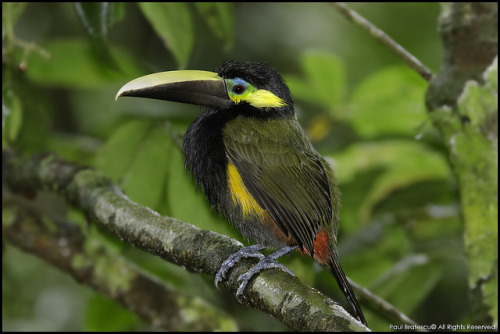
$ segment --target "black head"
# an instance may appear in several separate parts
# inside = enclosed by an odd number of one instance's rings
[[[292,110],[293,103],[290,92],[281,75],[267,63],[259,62],[246,62],[226,61],[215,70],[221,78],[226,79],[226,83],[228,94],[231,94],[231,87],[229,87],[230,82],[227,80],[237,80],[240,79],[250,84],[258,90],[269,91],[284,102],[282,106],[287,109]],[[261,106],[264,110],[266,107],[266,101],[263,100],[269,97],[262,96]],[[239,80],[235,82],[238,84]]]

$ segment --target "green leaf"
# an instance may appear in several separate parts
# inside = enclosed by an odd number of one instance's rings
[[[347,149],[340,153],[333,155],[337,163],[336,175],[341,184],[352,181],[357,175],[370,170],[380,170],[380,173],[372,184],[366,189],[364,198],[358,212],[360,222],[367,222],[370,218],[375,206],[386,198],[394,191],[419,182],[452,177],[446,158],[441,155],[429,149],[424,145],[417,142],[397,140],[388,140],[382,142],[354,144]]]
[[[427,83],[423,80],[412,70],[405,67],[392,67],[381,70],[370,76],[359,85],[352,95],[349,104],[351,110],[349,114],[350,122],[360,135],[367,138],[390,135],[415,135],[419,126],[427,119],[424,103],[424,96]]]
[[[171,151],[173,150],[171,140],[162,127],[156,126],[149,131],[147,135],[141,143],[139,149],[135,151],[135,156],[132,163],[123,180],[123,189],[130,199],[140,204],[159,212],[161,208],[165,206],[165,192],[164,185],[168,174]]]
[[[74,4],[77,15],[81,22],[86,33],[89,37],[93,50],[102,62],[112,69],[119,70],[119,67],[116,61],[110,52],[109,45],[106,40],[109,28],[118,20],[123,16],[123,3],[117,3],[103,2],[99,3],[95,2],[77,2]]]
[[[139,7],[156,32],[161,38],[166,46],[172,53],[177,62],[179,69],[184,69],[188,63],[194,42],[193,27],[187,3],[150,3],[140,2]]]
[[[147,134],[151,127],[149,123],[141,121],[132,121],[123,125],[113,133],[111,137],[107,141],[101,148],[96,156],[94,166],[98,169],[102,171],[116,183],[120,184],[122,179],[130,167],[135,157],[135,153],[139,148],[140,144],[144,141]]]
[[[349,234],[344,237],[339,239],[338,250],[341,262],[345,272],[355,281],[365,286],[372,284],[376,278],[391,270],[398,261],[405,256],[411,248],[411,244],[406,236],[406,232],[402,226],[394,223],[384,223],[380,221],[375,221],[358,232]],[[346,219],[342,219],[341,226],[341,230],[345,232],[348,222]]]
[[[300,78],[292,75],[284,76],[294,98],[303,100],[320,105],[327,108],[331,108],[340,104],[344,96],[345,84],[345,74],[343,62],[337,57],[330,53],[322,52],[305,52],[301,58],[301,65],[305,78]]]
[[[415,255],[410,255],[404,258],[396,264],[380,278],[370,286],[370,290],[397,307],[401,311],[406,314],[410,314],[431,292],[441,277],[442,269],[442,264],[438,262],[432,261],[426,255],[420,254]]]
[[[171,141],[164,129],[149,122],[141,121],[131,121],[119,128],[97,154],[95,162],[95,166],[109,176],[115,182],[119,184],[130,199],[153,210],[157,210],[164,205],[164,186],[169,168],[169,157],[172,146]]]
[[[309,82],[316,93],[317,98],[324,103],[331,107],[340,103],[343,97],[345,85],[345,79],[344,66],[341,60],[337,57],[330,53],[310,52],[304,55],[301,61],[302,67],[307,76],[308,76]]]
[[[224,49],[227,51],[231,48],[234,42],[233,3],[225,2],[195,2],[196,7],[214,34],[220,39],[222,39],[225,43]]]
[[[119,63],[122,72],[117,72],[105,66],[100,59],[95,56],[89,43],[79,39],[55,40],[43,46],[46,51],[51,55],[49,59],[47,59],[38,53],[32,52],[28,55],[26,74],[30,79],[37,83],[44,85],[51,85],[74,88],[103,88],[115,84],[119,84],[134,77],[144,74],[135,64],[128,54],[117,48],[111,48],[112,53]],[[16,59],[20,61],[23,57],[23,53],[18,53]]]
[[[314,98],[315,92],[306,81],[305,77],[288,74],[283,75],[285,82],[288,86],[290,90],[292,97],[296,100],[301,100],[303,101],[317,103],[315,96]]]

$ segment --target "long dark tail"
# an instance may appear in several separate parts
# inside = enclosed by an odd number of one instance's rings
[[[337,257],[336,252],[332,252],[330,260],[328,262],[328,267],[335,278],[339,286],[343,292],[352,308],[358,320],[367,326],[367,324],[363,312],[349,282],[348,281],[344,272],[341,267]]]

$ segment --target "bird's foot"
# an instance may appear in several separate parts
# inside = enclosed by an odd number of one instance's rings
[[[264,255],[258,251],[266,247],[257,244],[255,245],[248,246],[241,249],[230,256],[223,262],[220,269],[216,275],[214,282],[216,287],[219,289],[218,284],[227,278],[227,274],[232,267],[242,258],[252,257],[256,257],[260,259],[264,259]]]
[[[236,299],[241,303],[241,297],[249,282],[252,278],[255,275],[266,269],[274,268],[278,268],[288,273],[295,278],[295,275],[292,271],[282,264],[275,260],[284,255],[289,253],[297,247],[284,246],[275,252],[266,257],[262,259],[253,267],[247,272],[239,277],[238,281],[240,285],[237,290],[236,295]]]
[[[241,297],[249,282],[255,275],[266,269],[274,268],[278,268],[286,272],[295,277],[295,274],[286,267],[275,260],[297,248],[295,247],[285,246],[266,257],[259,252],[257,252],[265,247],[258,245],[253,245],[241,249],[241,250],[233,254],[222,264],[221,268],[217,274],[215,280],[216,288],[219,282],[226,278],[228,272],[241,258],[248,257],[256,257],[261,260],[247,272],[243,274],[238,278],[239,286],[236,293],[236,297],[239,302],[241,302]]]

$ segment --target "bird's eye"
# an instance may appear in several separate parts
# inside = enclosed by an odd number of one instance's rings
[[[245,90],[245,86],[241,84],[237,84],[232,87],[232,92],[239,95],[240,94],[242,94]]]

